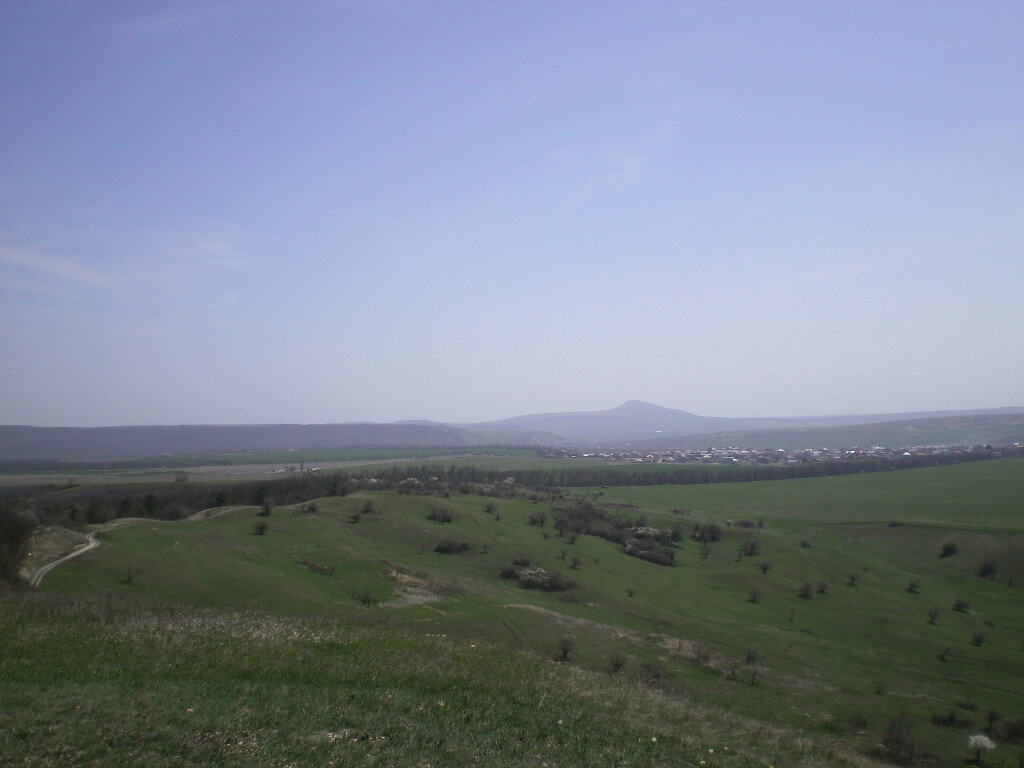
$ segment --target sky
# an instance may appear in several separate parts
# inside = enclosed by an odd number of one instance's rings
[[[0,424],[67,425],[388,421],[407,419],[468,422],[539,412],[605,409],[634,398],[712,416],[819,415],[1024,406],[1024,8],[1012,2],[442,2],[154,2],[5,0],[0,12]]]

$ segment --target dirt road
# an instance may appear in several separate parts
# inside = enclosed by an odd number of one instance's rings
[[[39,586],[45,575],[59,565],[73,558],[81,555],[99,546],[101,542],[96,538],[99,534],[128,525],[139,523],[170,523],[182,521],[164,521],[147,518],[120,518],[102,526],[88,534],[86,542],[78,546],[71,552],[41,567],[34,572],[29,579],[30,587],[35,588]],[[186,522],[211,519],[218,517],[229,512],[245,508],[244,506],[228,506],[230,507],[214,508],[200,511],[186,518]]]

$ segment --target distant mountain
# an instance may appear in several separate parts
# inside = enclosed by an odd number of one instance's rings
[[[857,447],[883,446],[896,448],[917,445],[971,445],[980,444],[1005,445],[1024,441],[1024,412],[984,415],[957,415],[915,419],[886,421],[866,424],[824,427],[736,431],[661,438],[643,442],[643,447],[653,449],[692,448],[733,446],[752,448],[784,447],[788,449],[817,448],[847,449]]]
[[[751,418],[708,417],[636,400],[630,400],[613,409],[601,411],[534,414],[490,422],[457,424],[451,426],[474,432],[485,432],[494,436],[516,432],[530,431],[548,433],[557,436],[563,443],[597,447],[616,447],[638,442],[646,444],[666,438],[680,439],[696,435],[758,433],[768,430],[783,430],[844,427],[914,419],[1013,414],[1024,412],[1016,408],[969,411],[925,412],[899,414],[871,414],[801,417]]]
[[[873,445],[891,446],[959,442],[987,442],[1003,444],[1024,439],[1021,427],[1024,409],[762,419],[710,417],[633,400],[606,411],[535,414],[475,424],[441,424],[425,420],[394,423],[142,426],[84,428],[0,426],[0,459],[114,460],[156,456],[327,448],[442,448],[484,446],[540,446],[573,445],[591,447],[679,447],[730,444],[794,447]]]

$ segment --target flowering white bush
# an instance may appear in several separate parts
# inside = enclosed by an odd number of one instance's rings
[[[976,757],[980,761],[982,752],[987,752],[993,750],[995,746],[994,742],[987,736],[983,734],[976,734],[970,736],[968,740],[969,749],[975,752]]]

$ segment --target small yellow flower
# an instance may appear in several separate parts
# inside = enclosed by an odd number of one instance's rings
[[[657,737],[651,737],[651,741],[653,742],[657,742]]]
[[[563,724],[563,719],[562,721],[561,719],[556,722],[560,725]]]
[[[709,754],[713,754],[714,753],[714,749],[713,748],[709,748],[708,751]]]

